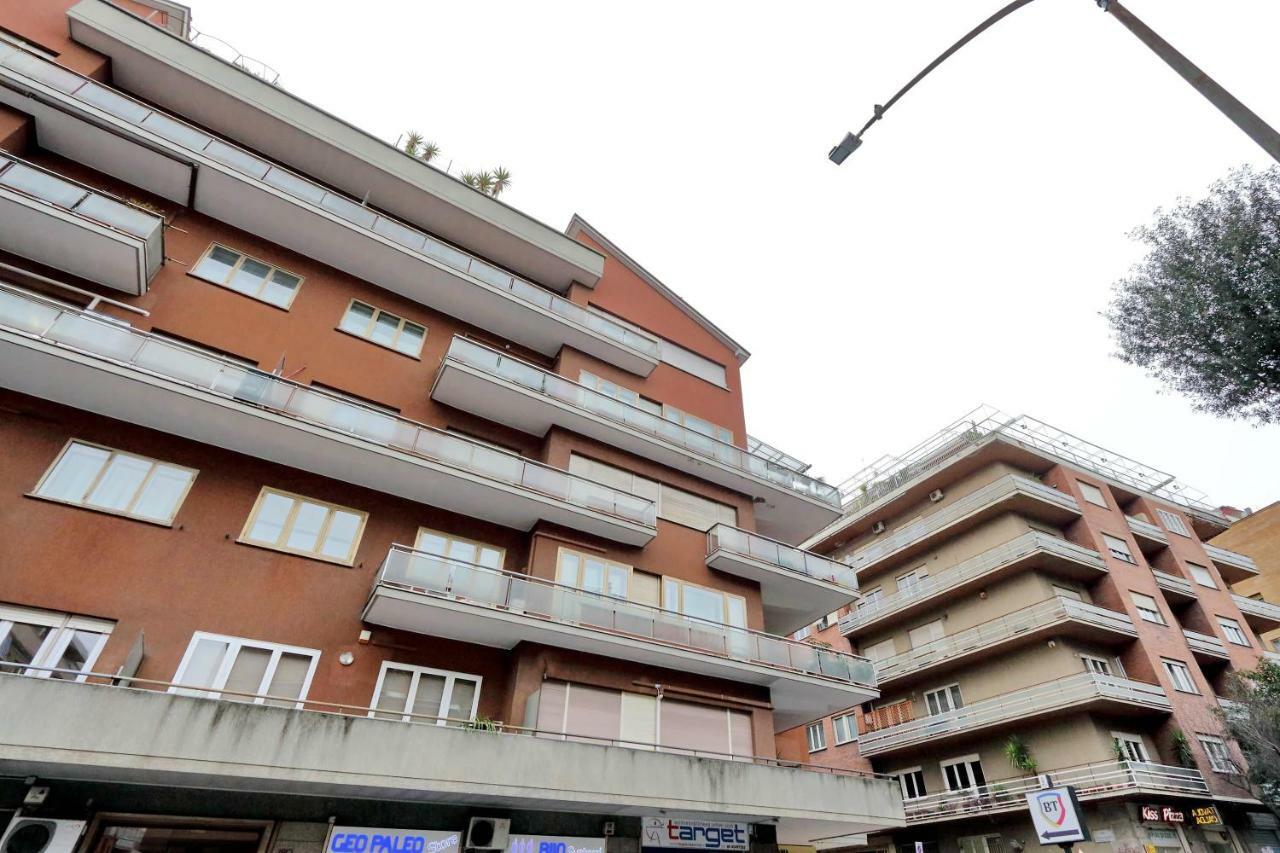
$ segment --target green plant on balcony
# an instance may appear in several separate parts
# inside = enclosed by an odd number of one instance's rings
[[[427,140],[418,132],[411,131],[407,134],[403,147],[403,151],[411,156],[417,157],[425,162],[430,162],[440,154],[440,147],[435,143]]]
[[[483,715],[479,715],[463,725],[464,729],[470,731],[493,732],[495,733],[499,731],[499,724],[491,718]]]
[[[1112,741],[1112,748],[1115,759],[1120,762],[1125,762],[1129,760],[1129,756],[1119,739],[1113,738]]]
[[[1024,740],[1017,734],[1011,734],[1006,742],[1004,750],[1006,758],[1014,769],[1027,773],[1037,773],[1038,765]]]
[[[1174,756],[1179,766],[1186,768],[1192,768],[1196,766],[1193,752],[1188,738],[1181,729],[1174,729],[1171,736],[1171,742]]]

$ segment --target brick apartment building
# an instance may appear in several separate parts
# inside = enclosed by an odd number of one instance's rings
[[[13,853],[295,853],[614,852],[661,848],[775,851],[778,844],[847,845],[904,822],[897,783],[864,771],[783,763],[774,734],[878,698],[869,661],[787,636],[858,597],[850,567],[793,546],[841,516],[839,492],[745,430],[739,369],[748,352],[579,217],[563,233],[469,187],[191,41],[189,11],[169,0],[43,0],[0,4],[0,429],[7,450],[0,474],[0,810]]]

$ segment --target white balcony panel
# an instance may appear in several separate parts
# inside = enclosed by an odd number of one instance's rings
[[[1249,623],[1256,631],[1263,632],[1270,631],[1280,627],[1280,607],[1272,603],[1233,593],[1232,598],[1241,613]]]
[[[1183,634],[1195,658],[1202,663],[1221,663],[1229,660],[1229,655],[1224,642],[1216,637],[1187,629],[1183,629]]]
[[[1169,545],[1168,534],[1158,526],[1131,516],[1125,516],[1128,526],[1143,553],[1150,555]]]
[[[1182,605],[1194,602],[1197,598],[1196,592],[1190,580],[1154,569],[1152,573],[1158,586],[1167,600],[1172,604]]]
[[[1254,560],[1246,555],[1206,543],[1202,543],[1206,553],[1214,563],[1225,581],[1232,584],[1258,576],[1259,571]]]

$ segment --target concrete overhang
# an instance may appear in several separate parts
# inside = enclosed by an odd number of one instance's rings
[[[292,94],[104,0],[82,0],[67,12],[72,39],[111,58],[114,85],[186,116],[272,158],[443,237],[564,293],[574,281],[593,287],[604,271],[603,256],[567,235],[480,192]]]
[[[707,555],[705,564],[710,568],[752,581],[760,585],[765,630],[771,633],[786,635],[808,625],[850,603],[859,597],[857,590],[790,570],[754,556],[741,553],[730,548],[716,547]]]

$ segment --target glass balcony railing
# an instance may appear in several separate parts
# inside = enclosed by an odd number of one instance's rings
[[[320,185],[101,84],[17,48],[1,61],[1,65],[195,153],[206,156],[257,182],[264,183],[304,205],[326,211],[352,225],[389,240],[433,262],[444,265],[524,303],[537,306],[566,321],[589,330],[655,360],[661,357],[658,340],[515,276],[408,225]]]
[[[854,591],[858,589],[856,573],[845,564],[776,541],[765,537],[724,524],[717,524],[708,533],[708,557],[718,550],[763,562],[781,569],[842,586]]]
[[[656,526],[656,507],[654,502],[513,454],[254,369],[226,358],[139,331],[113,319],[66,306],[5,285],[0,285],[0,324],[44,341],[99,357],[224,397],[294,418],[572,504],[577,507],[606,514],[650,527]]]
[[[454,337],[446,358],[622,425],[674,444],[694,454],[717,461],[742,473],[835,507],[839,507],[839,495],[835,487],[806,476],[786,467],[754,455],[743,449],[677,423],[470,340]]]
[[[532,620],[553,622],[705,653],[741,662],[838,681],[874,689],[875,677],[871,662],[865,658],[743,628],[695,618],[659,608],[547,581],[520,573],[492,569],[447,559],[398,545],[391,547],[378,575],[377,585],[424,592],[503,612],[521,614]]]

